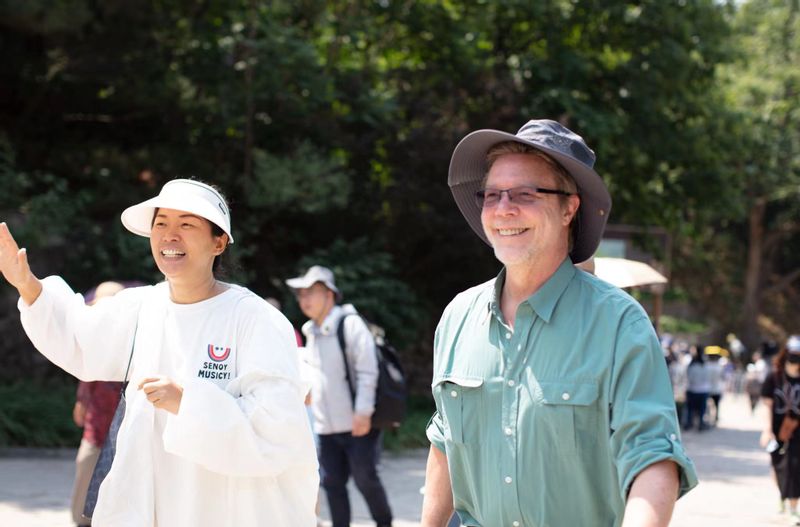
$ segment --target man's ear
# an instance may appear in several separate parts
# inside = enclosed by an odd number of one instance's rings
[[[566,205],[563,210],[563,214],[565,225],[569,225],[575,216],[580,205],[580,197],[576,194],[567,197],[567,201]]]

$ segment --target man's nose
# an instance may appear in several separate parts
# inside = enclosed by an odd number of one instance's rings
[[[499,199],[495,207],[495,212],[498,213],[506,214],[510,212],[516,212],[517,208],[516,204],[511,201],[510,193],[507,191],[501,191]]]

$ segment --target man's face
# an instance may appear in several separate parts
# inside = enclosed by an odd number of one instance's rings
[[[560,260],[566,256],[568,251],[569,224],[580,203],[580,199],[575,195],[569,196],[564,207],[559,195],[539,194],[537,199],[529,203],[518,203],[510,200],[507,193],[502,193],[499,202],[490,207],[485,205],[480,215],[484,231],[494,250],[496,258],[508,267],[533,264],[545,257],[556,257]],[[557,179],[548,163],[535,156],[527,154],[506,154],[496,160],[489,171],[485,188],[503,190],[520,187],[535,187],[558,190]]]
[[[319,320],[325,317],[334,304],[334,293],[320,282],[317,282],[310,287],[296,290],[296,296],[300,307],[305,316],[313,320]]]

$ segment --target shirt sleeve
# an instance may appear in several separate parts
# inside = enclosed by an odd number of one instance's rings
[[[264,477],[277,476],[298,465],[316,465],[313,441],[304,404],[304,385],[300,379],[295,336],[290,323],[281,314],[256,306],[256,314],[250,313],[241,325],[237,348],[237,375],[224,390],[216,385],[197,378],[186,381],[179,413],[169,415],[163,438],[165,450],[198,464],[211,471],[225,475]]]
[[[446,452],[445,445],[444,429],[441,415],[436,411],[430,419],[426,428],[426,434],[431,444],[444,453]]]
[[[441,414],[439,411],[439,401],[436,396],[436,382],[432,383],[432,393],[437,409],[429,421],[425,431],[430,443],[444,453],[446,453],[445,442],[445,435],[444,422]],[[445,310],[434,334],[434,358],[433,371],[438,372],[439,356],[442,339],[441,333],[443,324],[450,311],[450,305]]]
[[[650,465],[665,460],[671,460],[677,464],[680,474],[680,497],[697,485],[697,478],[694,466],[682,447],[675,406],[665,362],[650,321],[643,317],[634,320],[621,328],[618,337],[611,388],[611,448],[615,458],[621,497],[626,501],[628,492],[636,476]]]
[[[18,303],[23,328],[37,350],[58,366],[79,379],[86,381],[100,380],[123,381],[136,325],[141,296],[140,288],[127,289],[111,297],[102,299],[92,306],[86,306],[82,295],[75,293],[60,277],[52,276],[42,280],[43,291],[32,305],[27,306],[21,298]]]
[[[374,411],[375,397],[378,375],[377,357],[374,338],[363,319],[359,316],[347,316],[344,320],[344,332],[349,364],[354,375],[356,393],[355,406],[355,413],[360,415],[371,416]]]

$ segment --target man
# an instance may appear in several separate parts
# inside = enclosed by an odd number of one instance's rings
[[[437,409],[426,431],[432,443],[428,459],[422,526],[442,527],[455,509],[465,526],[508,527],[613,526],[636,526],[667,526],[676,499],[697,484],[694,468],[682,449],[666,366],[650,321],[640,306],[625,293],[572,265],[592,257],[602,235],[611,204],[607,188],[593,168],[595,156],[580,136],[551,120],[529,121],[516,135],[493,130],[476,131],[459,142],[450,161],[449,184],[458,206],[475,232],[491,246],[504,268],[495,279],[459,294],[445,310],[435,335],[433,391]]]
[[[327,495],[333,527],[346,527],[350,525],[351,513],[346,484],[351,473],[378,527],[391,526],[392,516],[385,491],[376,469],[376,456],[379,448],[380,430],[371,427],[378,373],[376,350],[372,334],[352,305],[338,306],[342,296],[335,284],[333,271],[321,266],[312,266],[303,276],[287,280],[287,285],[294,290],[302,311],[310,319],[301,327],[306,339],[303,359],[309,367],[311,383],[310,403],[314,420],[314,431],[318,435],[322,485]],[[343,323],[347,362],[338,340],[338,326]]]

